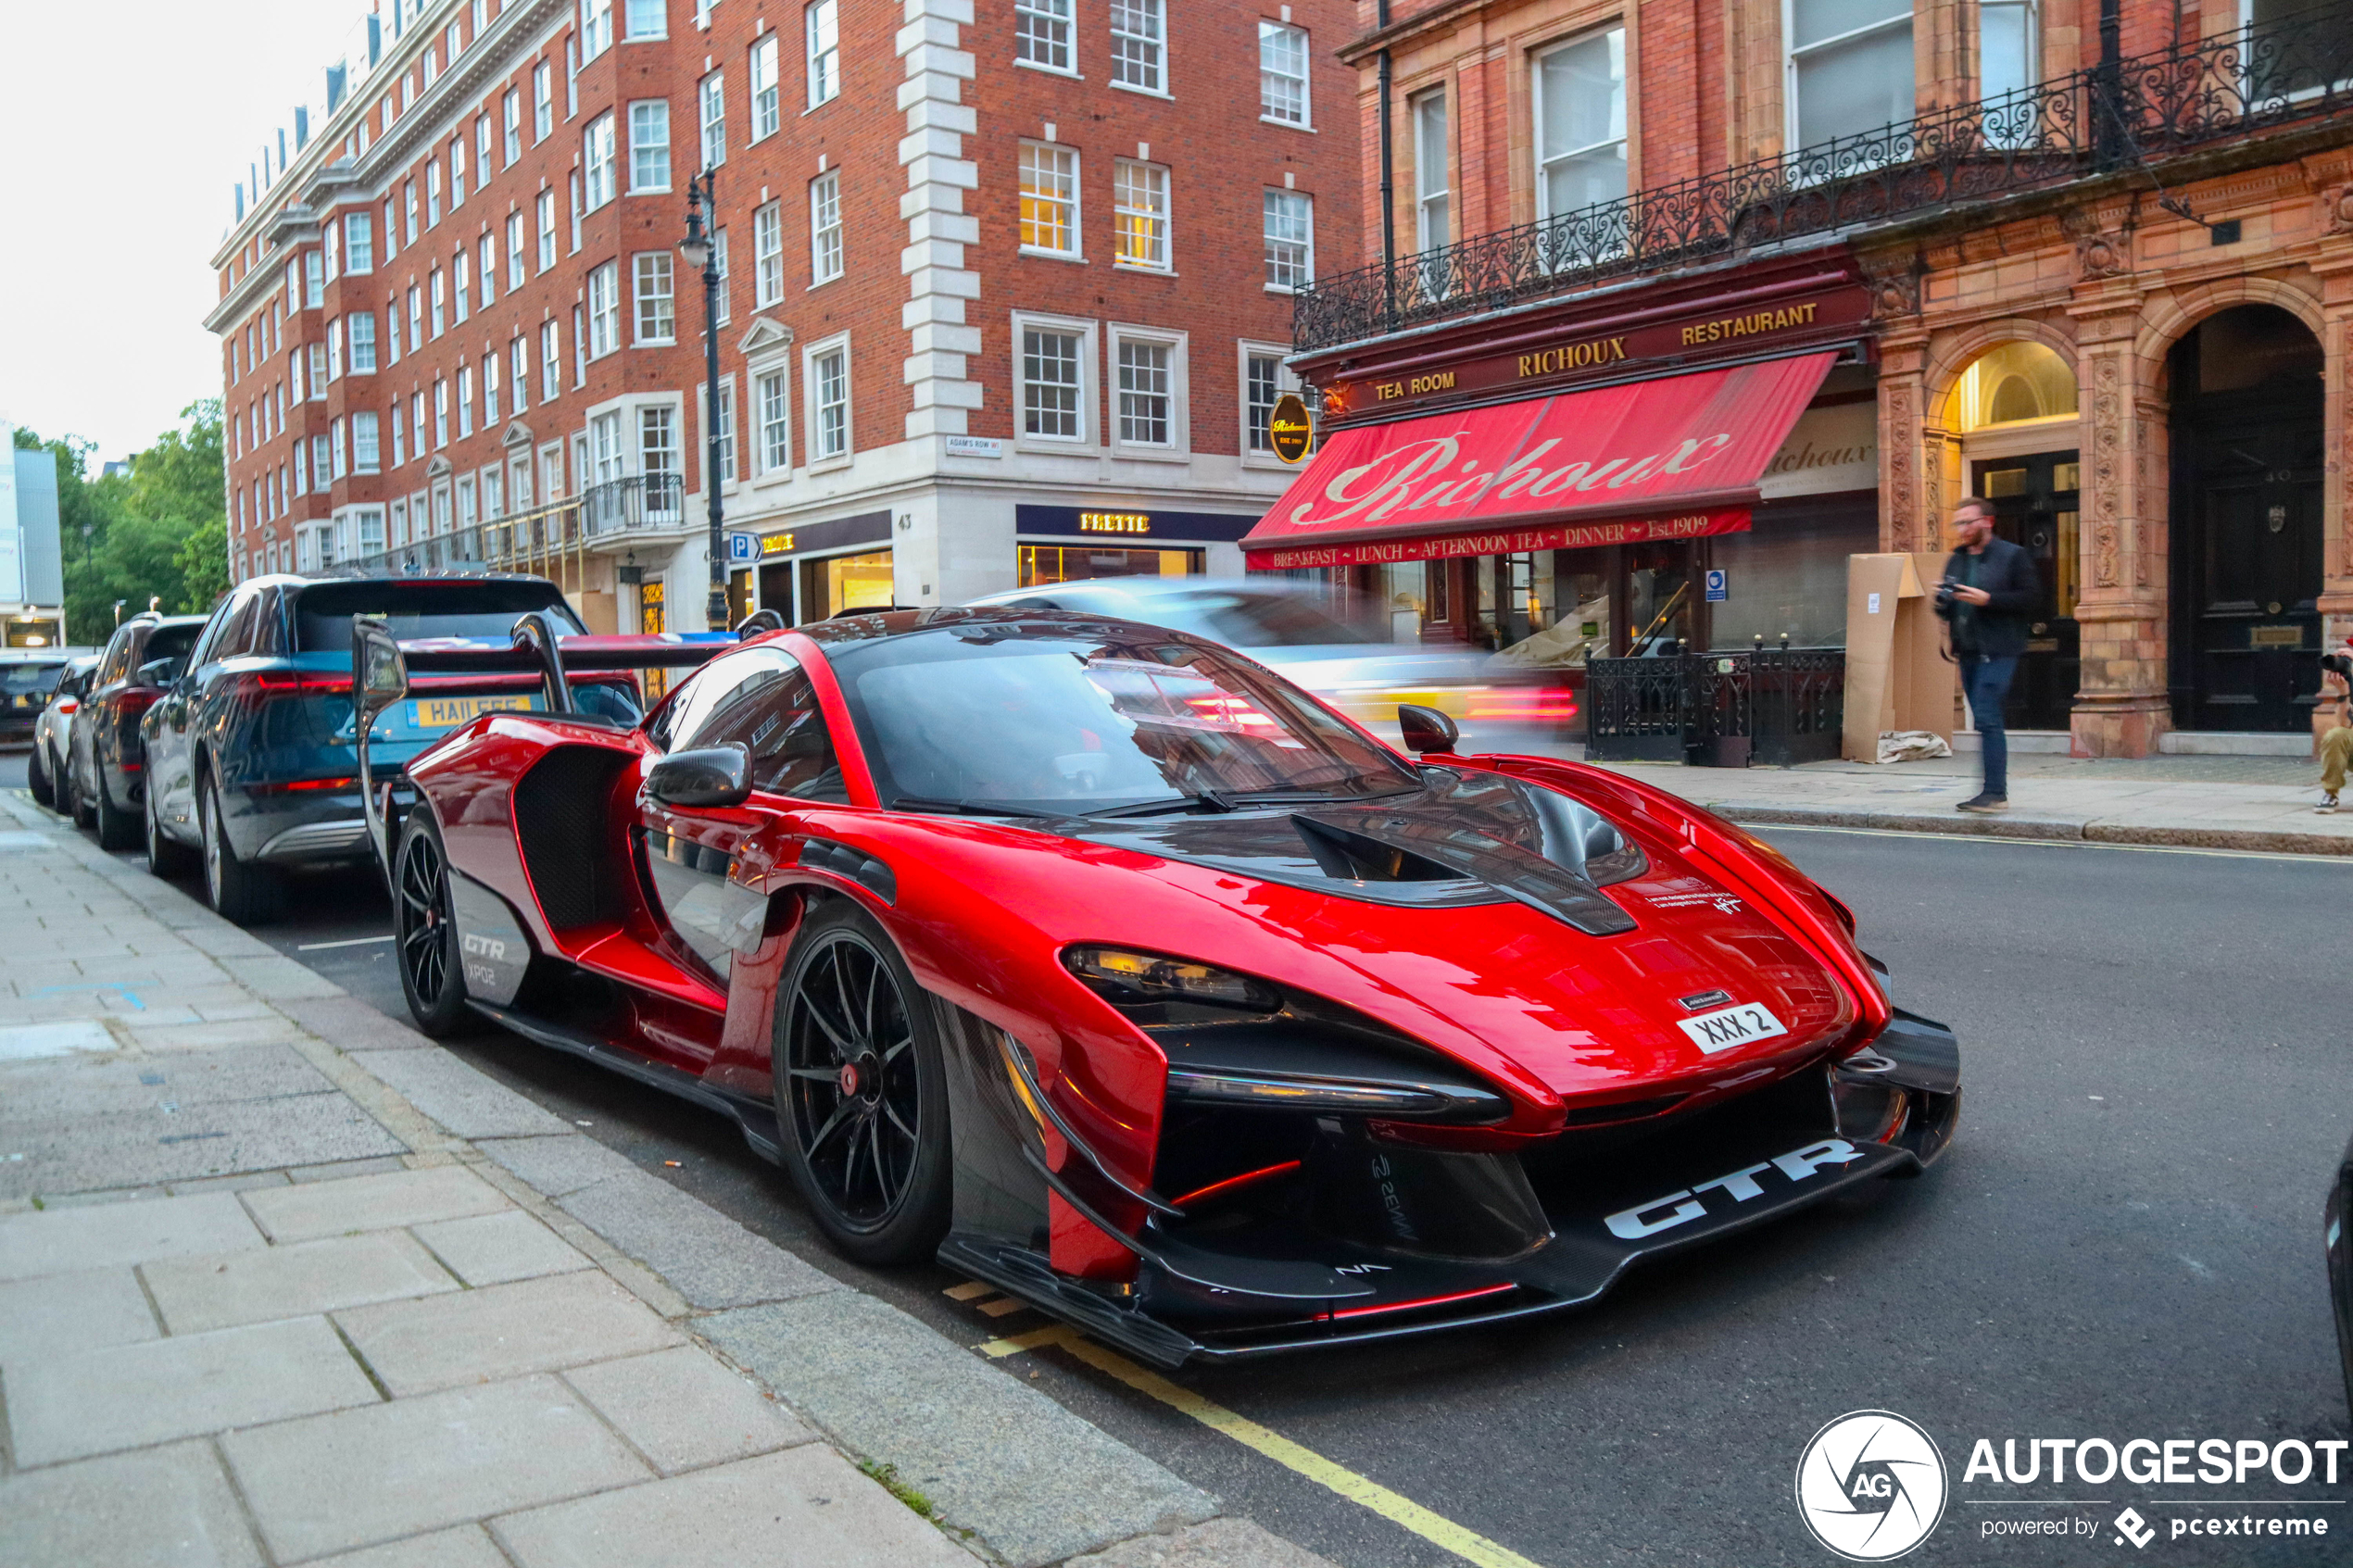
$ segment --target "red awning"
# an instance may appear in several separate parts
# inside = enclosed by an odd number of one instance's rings
[[[1353,565],[1551,549],[1739,532],[1747,529],[1759,477],[1819,386],[1835,355],[1819,353],[1347,429],[1335,433],[1241,545],[1252,569]]]

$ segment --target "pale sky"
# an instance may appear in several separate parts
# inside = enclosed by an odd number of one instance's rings
[[[367,0],[218,0],[208,5],[117,0],[105,4],[7,4],[0,26],[0,145],[10,150],[1,187],[10,217],[0,248],[0,418],[53,437],[69,433],[97,441],[95,461],[127,457],[175,424],[184,404],[221,392],[217,342],[200,324],[219,295],[209,259],[233,218],[233,187],[281,125],[291,138],[295,104],[324,105],[324,67],[338,56]]]

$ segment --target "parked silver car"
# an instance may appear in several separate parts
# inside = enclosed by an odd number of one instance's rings
[[[46,807],[57,804],[57,784],[69,759],[72,721],[100,659],[94,654],[68,660],[47,694],[47,699],[33,721],[31,734],[32,751],[28,762],[28,784],[36,801]]]
[[[1119,577],[1084,580],[1002,592],[968,601],[973,605],[1076,610],[1164,626],[1234,646],[1325,699],[1385,738],[1395,738],[1397,706],[1407,702],[1437,709],[1455,720],[1466,744],[1484,749],[1510,749],[1581,736],[1581,670],[1517,668],[1476,647],[1391,641],[1387,618],[1370,625],[1331,613],[1328,591],[1269,578]]]

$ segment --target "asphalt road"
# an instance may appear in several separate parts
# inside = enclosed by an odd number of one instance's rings
[[[2246,1485],[2007,1485],[1962,1474],[1976,1439],[2094,1438],[2346,1439],[2349,1435],[2324,1289],[2319,1211],[2329,1171],[2353,1123],[2344,989],[2332,972],[2353,864],[1779,829],[1768,834],[1857,910],[1866,944],[1894,968],[1899,1001],[1953,1024],[1963,1039],[1967,1097],[1959,1142],[1934,1172],[1641,1272],[1596,1309],[1532,1325],[1176,1376],[1176,1382],[1547,1568],[1592,1564],[1824,1564],[1836,1561],[1804,1532],[1792,1494],[1799,1452],[1823,1423],[1859,1408],[1902,1412],[1936,1439],[1951,1475],[1951,1506],[1911,1562],[2065,1563],[2141,1557],[2108,1528],[2128,1503],[2158,1526],[2149,1557],[2215,1564],[2345,1562],[2353,1524],[2353,1455],[2333,1486],[2253,1475]],[[785,1183],[717,1119],[509,1035],[458,1041],[459,1053],[666,1179],[966,1344],[1042,1325],[1026,1311],[993,1319],[942,1294],[958,1277],[937,1268],[873,1274],[826,1254]],[[1246,1514],[1349,1568],[1459,1564],[1460,1558],[1049,1347],[1002,1364]],[[305,884],[271,943],[396,1017],[404,1015],[379,897],[364,876]],[[2172,1522],[2202,1515],[2327,1518],[2328,1537],[2171,1538]],[[2069,1537],[1987,1536],[1990,1520],[2079,1518],[2097,1533]],[[0,784],[22,784],[22,752],[0,755]]]

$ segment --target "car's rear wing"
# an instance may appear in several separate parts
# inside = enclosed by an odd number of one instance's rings
[[[611,719],[581,712],[574,701],[570,676],[573,672],[696,668],[749,636],[772,629],[748,621],[738,633],[568,634],[547,610],[534,610],[518,617],[507,646],[440,638],[400,642],[382,617],[353,616],[353,682],[358,776],[369,835],[381,867],[389,882],[397,827],[390,780],[379,785],[371,769],[371,734],[379,716],[409,695],[412,675],[537,674],[548,713],[581,721],[610,725]]]

